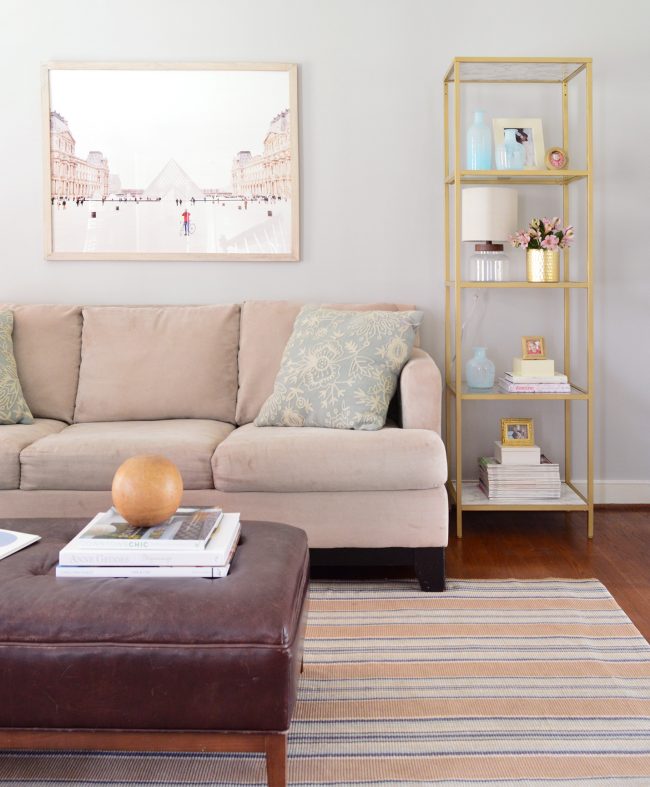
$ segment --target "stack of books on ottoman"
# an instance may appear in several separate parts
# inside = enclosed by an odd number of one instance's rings
[[[240,537],[239,513],[224,514],[219,508],[179,508],[175,514],[163,523],[150,527],[135,527],[128,524],[114,509],[99,514],[71,541],[59,552],[59,563],[56,568],[57,577],[79,578],[96,577],[112,578],[129,577],[183,578],[188,577],[216,578],[226,576]]]
[[[550,462],[540,451],[539,446],[505,446],[499,441],[495,441],[495,457],[480,457],[479,462],[479,486],[488,498],[498,500],[517,500],[523,502],[534,499],[555,499],[561,496],[561,482],[558,464]]]

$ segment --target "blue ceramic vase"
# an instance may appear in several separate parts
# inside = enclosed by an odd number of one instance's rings
[[[473,347],[474,356],[466,363],[466,378],[467,384],[470,388],[485,389],[490,388],[494,385],[495,371],[495,365],[486,355],[486,347]]]

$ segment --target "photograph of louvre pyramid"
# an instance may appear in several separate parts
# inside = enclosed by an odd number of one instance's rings
[[[144,65],[100,64],[52,64],[45,67],[46,145],[46,254],[48,259],[77,260],[179,259],[184,260],[299,260],[298,140],[296,66],[280,64],[231,65],[217,64]]]

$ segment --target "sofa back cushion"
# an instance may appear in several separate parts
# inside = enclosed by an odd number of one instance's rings
[[[280,367],[284,350],[293,330],[294,321],[305,303],[284,301],[249,301],[242,304],[239,355],[239,390],[237,399],[236,422],[239,425],[253,422],[267,398],[272,394],[276,377]],[[373,304],[321,304],[326,308],[361,311],[374,310],[396,311],[401,310],[412,310],[415,306],[390,303],[377,303]]]
[[[209,305],[205,306],[88,307],[83,309],[82,357],[74,420],[80,422],[198,418],[234,422],[237,390],[237,359],[240,309],[239,305]]]
[[[34,417],[72,422],[78,383],[81,352],[81,334],[82,328],[81,307],[75,306],[31,304],[25,305],[7,304],[6,308],[12,309],[14,318],[13,335],[13,346],[18,374],[25,399]]]

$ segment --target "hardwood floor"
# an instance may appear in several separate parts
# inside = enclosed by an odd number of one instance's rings
[[[585,515],[577,513],[509,512],[491,514],[480,512],[465,514],[462,541],[451,533],[447,553],[446,576],[456,578],[596,578],[604,584],[646,639],[650,640],[650,509],[640,510],[598,510],[595,515],[594,540],[587,540]]]
[[[450,528],[449,544],[446,554],[446,576],[452,578],[596,578],[604,584],[646,639],[650,641],[650,508],[636,510],[597,510],[595,517],[595,538],[591,541],[587,540],[585,515],[580,513],[540,512],[467,513],[464,517],[463,540],[455,538],[455,525]],[[337,569],[313,568],[313,577],[383,577],[412,576],[409,569]]]

